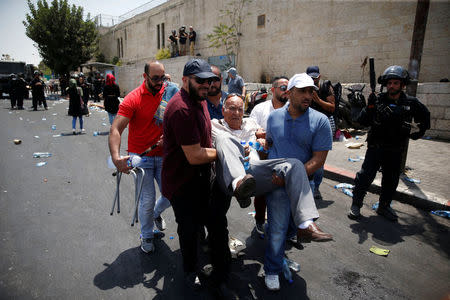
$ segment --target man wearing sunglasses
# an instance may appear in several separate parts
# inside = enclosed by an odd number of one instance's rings
[[[251,112],[250,117],[255,119],[258,125],[266,131],[267,118],[268,119],[270,113],[276,109],[283,107],[288,100],[287,95],[287,90],[288,78],[283,76],[279,77],[275,77],[272,81],[272,99],[261,103],[255,106]],[[255,222],[257,233],[264,234],[265,213],[266,209],[266,203],[265,196],[254,197],[255,215]]]
[[[161,145],[162,139],[162,126],[159,122],[157,110],[160,104],[164,90],[163,85],[165,78],[165,70],[163,64],[154,61],[145,64],[144,73],[143,72],[144,81],[140,86],[128,94],[120,105],[118,113],[111,126],[109,137],[109,147],[113,163],[119,172],[129,173],[132,167],[136,167],[136,165],[130,166],[127,160],[133,155],[138,155],[149,149],[154,145],[159,145],[147,153],[142,159],[138,166],[144,168],[145,174],[139,205],[138,215],[141,226],[141,250],[146,253],[154,252],[153,236],[155,197],[155,191],[154,180],[156,180],[161,190],[162,149]],[[121,157],[120,154],[121,136],[124,130],[127,126],[129,127],[128,134],[128,155]],[[161,197],[158,202],[163,201]]]
[[[222,90],[222,76],[219,67],[215,66],[216,65],[211,65],[212,71],[217,77],[218,75],[219,80],[214,80],[209,87],[207,101],[209,114],[211,119],[222,119],[223,117],[222,111],[223,103],[228,94],[228,93]]]
[[[186,286],[191,289],[196,289],[200,287],[197,245],[200,229],[205,223],[208,229],[211,259],[213,270],[211,279],[217,291],[224,291],[225,282],[228,276],[231,258],[228,245],[228,235],[226,217],[226,211],[218,210],[215,204],[216,197],[210,197],[210,181],[212,163],[216,160],[217,155],[216,150],[212,148],[211,131],[211,123],[206,102],[207,93],[212,82],[219,79],[212,71],[210,66],[206,61],[199,59],[190,59],[184,67],[181,90],[171,99],[166,108],[164,116],[164,151],[162,175],[162,192],[171,202],[178,226],[177,230],[180,242]],[[217,205],[223,205],[223,202],[218,201]]]

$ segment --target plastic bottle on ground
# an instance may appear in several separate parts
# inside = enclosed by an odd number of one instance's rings
[[[34,154],[33,152],[33,157],[36,158],[44,158],[51,157],[52,155],[51,153],[47,152],[35,152]]]
[[[293,281],[292,278],[292,274],[290,270],[286,259],[284,257],[283,259],[283,264],[282,271],[283,269],[283,274],[286,280],[290,283],[294,282]]]
[[[340,183],[334,186],[335,189],[340,189],[344,188],[349,189],[353,189],[354,187],[354,185],[347,183]]]
[[[299,272],[300,270],[300,264],[298,264],[298,263],[287,258],[285,258],[286,261],[290,269],[295,272]]]
[[[348,190],[350,189],[343,188],[342,190],[344,194],[349,195],[347,196],[353,197],[353,195],[352,191]]]

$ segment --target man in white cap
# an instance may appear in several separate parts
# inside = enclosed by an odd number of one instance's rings
[[[232,67],[231,68],[227,70],[228,76],[226,83],[227,83],[228,87],[228,94],[235,93],[240,95],[245,99],[246,90],[243,78],[237,74],[237,72],[236,68]]]
[[[296,158],[303,163],[310,181],[315,171],[323,166],[328,152],[332,147],[332,137],[330,125],[326,116],[310,108],[313,97],[313,93],[316,88],[312,78],[305,73],[294,75],[288,82],[288,90],[289,104],[271,113],[267,122],[266,140],[269,147],[269,159],[286,158]],[[278,200],[286,197],[286,189],[277,189],[266,196],[269,225],[267,235],[272,236],[281,232],[287,232],[288,223],[277,220],[272,220],[271,216],[281,216],[289,214],[289,206],[279,204]],[[278,275],[281,271],[284,251],[281,243],[285,243],[283,239],[279,239],[279,245],[274,244],[266,250],[264,268],[266,276],[265,281],[267,287],[271,290],[276,290],[280,287]],[[299,224],[299,236],[307,234],[313,237],[320,231],[314,221]],[[316,239],[321,242],[327,239]]]

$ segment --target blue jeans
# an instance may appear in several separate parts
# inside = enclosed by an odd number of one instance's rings
[[[292,235],[291,231],[296,229],[291,216],[290,206],[290,202],[287,194],[284,188],[279,188],[266,195],[268,224],[266,233],[268,238],[268,242],[266,246],[265,253],[264,271],[266,275],[271,275],[278,274],[282,272],[283,259],[285,250],[285,245],[286,237]]]
[[[72,129],[76,129],[76,124],[77,116],[73,116],[72,123]],[[77,117],[79,118],[80,129],[83,129],[83,117],[81,116]]]
[[[315,171],[315,172],[313,176],[313,182],[309,184],[311,184],[311,187],[313,194],[315,190],[315,189],[319,189],[319,187],[323,179],[324,173],[324,167],[322,167]]]
[[[153,238],[154,216],[155,201],[156,195],[154,180],[156,181],[160,190],[161,190],[161,177],[162,161],[162,157],[156,156],[145,156],[142,161],[138,166],[144,169],[145,173],[142,190],[139,201],[138,217],[141,224],[141,234],[143,238]],[[129,153],[129,155],[137,155],[139,154],[133,153]]]
[[[113,121],[116,116],[116,114],[113,114],[108,112],[109,122],[111,126],[113,122]]]

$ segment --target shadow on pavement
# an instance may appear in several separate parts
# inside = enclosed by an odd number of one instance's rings
[[[155,299],[198,299],[200,295],[192,294],[190,296],[189,291],[185,291],[183,281],[183,273],[181,265],[181,255],[179,250],[172,252],[164,241],[155,239],[156,252],[149,254],[143,253],[139,247],[127,249],[123,252],[111,263],[104,263],[105,269],[94,277],[93,284],[101,290],[108,290],[117,287],[124,289],[132,288],[137,285],[142,285],[146,288],[153,289],[156,293]],[[162,288],[157,286],[160,279],[164,279]]]
[[[424,230],[422,226],[415,224],[407,225],[391,222],[386,220],[382,217],[373,215],[368,217],[361,216],[361,218],[355,223],[350,225],[352,232],[359,235],[359,239],[358,243],[361,244],[368,239],[368,234],[372,233],[372,239],[378,243],[387,246],[396,244],[404,241],[403,236],[410,236],[418,234],[422,234]]]
[[[425,211],[418,209],[414,209],[414,214],[401,211],[397,211],[399,214],[399,223],[395,223],[385,220],[382,216],[373,215],[366,217],[362,216],[357,222],[350,225],[352,232],[359,235],[359,243],[361,244],[368,239],[369,233],[372,233],[372,239],[378,243],[387,246],[396,244],[404,241],[403,237],[408,236],[413,236],[420,241],[429,245],[436,249],[444,257],[450,257],[450,248],[449,221],[432,215]]]

